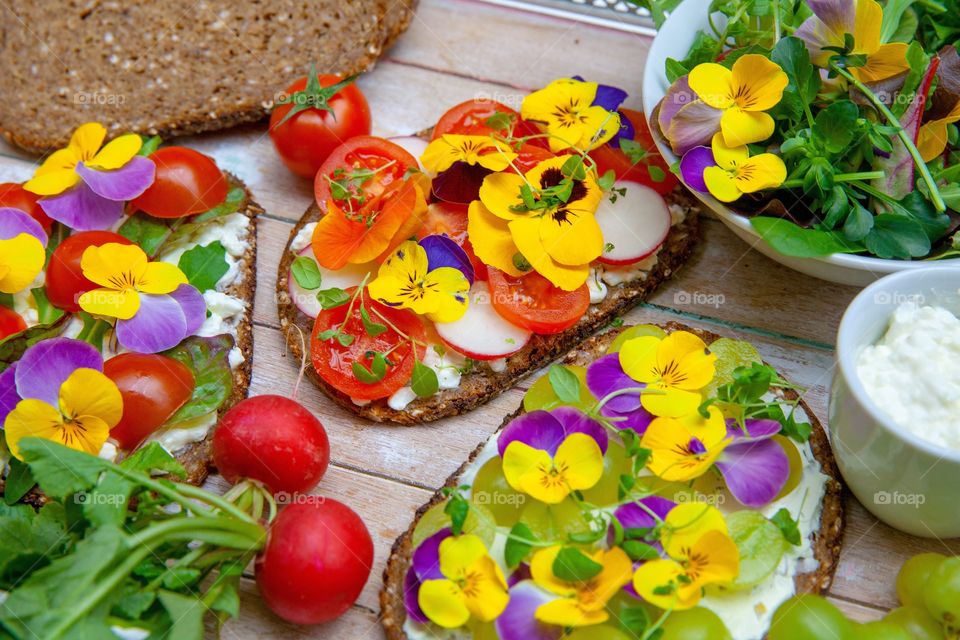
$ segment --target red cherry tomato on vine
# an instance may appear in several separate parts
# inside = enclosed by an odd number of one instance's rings
[[[634,140],[646,151],[643,157],[636,164],[620,149],[606,144],[589,153],[597,164],[598,174],[602,176],[607,170],[613,170],[618,180],[635,181],[650,187],[662,195],[671,192],[678,183],[678,178],[670,170],[669,166],[660,154],[655,144],[646,119],[641,112],[622,108],[621,113],[625,115],[635,127]],[[662,177],[662,180],[655,180],[654,177]]]
[[[589,291],[586,284],[573,291],[565,291],[555,286],[540,274],[531,272],[519,277],[514,277],[492,267],[488,267],[488,280],[491,290],[491,301],[495,309],[504,319],[513,324],[539,334],[551,334],[563,331],[576,323],[586,312],[590,302]]]
[[[223,173],[212,159],[197,151],[184,147],[170,146],[159,148],[149,156],[156,166],[156,176],[152,185],[142,194],[131,202],[133,207],[156,217],[167,218],[178,218],[207,211],[224,202],[228,192],[228,183]]]
[[[274,108],[270,116],[269,133],[278,155],[291,172],[306,178],[314,178],[326,159],[334,149],[351,138],[371,134],[371,116],[369,106],[363,94],[356,85],[351,84],[330,95],[326,89],[342,81],[338,75],[318,74],[319,88],[305,94],[307,78],[300,78],[285,89],[286,95],[290,96],[290,102]],[[313,105],[309,108],[298,111],[288,118],[289,112],[301,103]]]
[[[123,399],[123,414],[119,423],[111,429],[110,434],[124,450],[133,450],[158,428],[164,424],[182,406],[191,398],[196,383],[191,370],[175,359],[157,354],[122,353],[104,362],[104,374],[116,384]]]
[[[60,243],[54,251],[48,264],[46,276],[46,294],[49,301],[55,307],[72,312],[80,312],[78,301],[80,295],[99,286],[82,275],[81,263],[82,253],[90,246],[100,246],[110,243],[130,245],[131,241],[120,235],[109,231],[87,231],[73,234]]]
[[[25,212],[42,225],[45,231],[49,232],[54,221],[47,216],[38,202],[41,196],[28,192],[19,183],[0,183],[0,207],[12,207]]]
[[[26,329],[27,327],[25,320],[17,313],[13,310],[4,306],[0,306],[0,340],[4,339],[10,336]]]

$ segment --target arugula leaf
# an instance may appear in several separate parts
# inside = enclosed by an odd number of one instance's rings
[[[307,290],[319,289],[322,283],[322,277],[317,263],[313,258],[306,256],[298,256],[291,265],[291,272],[295,280],[299,286]]]
[[[157,594],[157,598],[169,615],[171,622],[171,626],[167,637],[188,640],[203,640],[204,634],[203,616],[206,608],[198,605],[197,598],[161,589]]]
[[[824,256],[834,253],[855,253],[864,249],[863,245],[848,240],[840,233],[801,228],[787,219],[761,217],[753,217],[750,223],[766,242],[779,252],[789,256],[804,257]]]
[[[230,188],[223,202],[209,210],[196,215],[191,219],[189,224],[179,228],[170,239],[172,240],[178,239],[179,234],[191,232],[196,226],[238,211],[247,200],[246,191],[238,182],[228,175],[227,177]]]
[[[529,554],[533,547],[533,544],[537,542],[537,538],[529,527],[521,522],[517,522],[511,529],[504,550],[504,557],[508,568],[512,568],[518,565]]]
[[[341,306],[349,301],[351,297],[347,292],[339,288],[331,288],[322,290],[317,293],[317,299],[323,309],[326,310]]]
[[[598,575],[603,568],[601,564],[596,562],[575,547],[564,547],[559,552],[552,565],[552,571],[557,578],[570,582],[586,581]]]
[[[99,458],[43,438],[29,437],[20,440],[20,450],[24,459],[30,466],[34,477],[42,490],[50,497],[60,499],[78,492],[88,490],[96,485],[103,471],[107,468],[108,462]]]
[[[194,375],[195,385],[190,399],[168,420],[167,424],[173,424],[201,416],[219,409],[231,394],[233,389],[233,376],[229,363],[229,354],[235,344],[233,336],[227,334],[211,337],[192,336],[164,354],[177,360],[188,367]]]
[[[62,316],[53,322],[38,324],[0,340],[0,371],[4,370],[21,358],[26,349],[40,341],[60,334],[63,326],[69,318],[68,314]]]
[[[427,397],[433,395],[439,390],[439,384],[437,374],[435,370],[419,361],[415,362],[411,382],[411,389],[420,397]]]
[[[185,274],[189,283],[201,292],[215,289],[217,282],[229,271],[229,266],[226,260],[226,251],[222,243],[218,240],[203,246],[198,245],[189,249],[182,254],[178,262],[178,266]]]
[[[562,365],[555,364],[550,366],[548,377],[551,387],[556,395],[562,402],[569,403],[578,403],[580,399],[580,380],[570,369]]]
[[[9,463],[9,470],[5,480],[4,492],[3,496],[5,504],[12,505],[16,503],[36,484],[29,466],[15,457],[11,457]]]
[[[931,243],[922,225],[915,220],[904,216],[892,214],[882,214],[875,217],[873,227],[863,241],[870,252],[880,258],[908,259],[927,255],[931,248]]]
[[[167,219],[155,218],[141,211],[137,211],[125,220],[118,229],[118,233],[132,242],[139,245],[149,257],[154,257],[171,234],[173,229],[181,223],[181,219]]]

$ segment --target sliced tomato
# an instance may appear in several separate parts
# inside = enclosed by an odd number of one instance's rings
[[[468,206],[464,205],[439,202],[430,204],[426,212],[421,218],[423,222],[415,235],[418,239],[432,234],[444,234],[448,236],[464,249],[474,268],[475,280],[487,280],[486,265],[475,254],[467,234],[468,216]]]
[[[565,291],[555,286],[537,272],[531,272],[519,277],[513,277],[493,267],[488,267],[488,278],[493,306],[502,317],[514,325],[525,328],[538,334],[551,334],[563,331],[576,323],[587,311],[590,301],[589,291],[586,284],[573,291]]]
[[[518,157],[514,160],[514,164],[521,172],[525,173],[533,168],[541,162],[555,157],[555,154],[544,148],[530,144],[524,144],[518,152]]]
[[[432,135],[434,140],[447,133],[465,135],[488,135],[495,132],[502,132],[502,129],[497,129],[488,125],[487,120],[497,114],[504,114],[512,118],[515,123],[520,123],[520,115],[510,107],[497,101],[485,99],[472,99],[459,104],[451,108],[441,116],[434,128]]]
[[[0,207],[11,207],[25,212],[42,225],[45,231],[49,232],[54,221],[47,216],[38,202],[40,196],[27,191],[19,183],[0,183]]]
[[[417,159],[400,146],[388,140],[372,136],[358,136],[348,140],[333,150],[321,166],[315,177],[314,192],[317,203],[322,212],[326,212],[328,200],[331,196],[331,183],[335,181],[349,186],[349,190],[353,195],[347,198],[334,199],[338,206],[345,211],[357,211],[371,199],[379,195],[394,182],[402,179],[409,169],[417,169],[419,165]],[[373,170],[373,175],[366,179],[361,178],[361,173]]]
[[[146,191],[131,202],[132,207],[156,217],[169,218],[178,218],[207,211],[225,201],[229,187],[226,178],[213,159],[197,151],[184,147],[170,146],[157,149],[149,157],[156,165],[156,176],[154,182]]]
[[[316,320],[311,342],[311,362],[322,379],[336,389],[356,400],[371,400],[388,397],[406,384],[411,379],[415,359],[411,339],[418,341],[416,359],[422,359],[426,350],[424,345],[426,333],[421,319],[412,311],[388,307],[372,300],[364,294],[363,303],[373,322],[386,325],[386,330],[374,337],[365,330],[361,314],[359,297],[347,317],[349,303],[335,308],[321,311]],[[386,373],[382,379],[373,383],[362,382],[353,373],[353,364],[358,362],[372,371],[372,353],[389,354]],[[319,339],[322,332],[338,328],[340,333],[354,338],[346,347],[335,337],[324,340]],[[346,290],[351,296],[356,292],[356,287]],[[386,318],[389,322],[385,324],[379,316]]]
[[[613,170],[618,180],[628,180],[638,182],[652,188],[662,195],[671,192],[678,183],[678,179],[670,170],[669,166],[659,153],[655,144],[646,119],[642,112],[622,108],[622,112],[634,126],[635,131],[634,138],[646,151],[646,155],[636,165],[621,149],[612,147],[607,144],[589,153],[597,164],[598,173],[602,175],[609,170]],[[654,173],[663,173],[663,180],[654,180],[650,170]]]
[[[0,340],[4,339],[27,328],[25,320],[17,313],[14,310],[4,306],[0,306]]]

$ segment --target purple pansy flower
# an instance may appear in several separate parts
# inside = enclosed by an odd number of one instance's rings
[[[510,599],[506,608],[494,623],[497,632],[501,640],[557,640],[563,636],[564,629],[558,626],[545,624],[536,619],[536,610],[542,605],[556,599],[555,595],[548,592],[538,586],[531,580],[524,580],[512,586],[509,593]]]
[[[704,180],[704,172],[709,167],[717,165],[712,149],[704,146],[697,146],[685,153],[680,162],[680,171],[684,184],[690,188],[703,193],[708,192],[708,188]]]
[[[472,286],[475,278],[474,268],[464,249],[448,236],[443,234],[433,234],[425,237],[419,241],[420,246],[426,251],[428,262],[428,270],[432,271],[441,267],[450,267],[460,270]]]
[[[687,76],[682,76],[671,85],[659,104],[657,122],[662,133],[669,142],[674,153],[681,156],[688,152],[691,148],[708,144],[716,132],[720,131],[720,119],[723,112],[704,103],[689,86]]]
[[[498,452],[503,458],[509,445],[514,442],[521,442],[532,448],[545,451],[551,456],[555,455],[561,444],[573,433],[582,433],[594,439],[602,454],[607,451],[608,437],[604,427],[574,407],[562,406],[549,411],[539,410],[525,413],[511,421],[502,431],[498,439]]]
[[[410,566],[405,577],[404,588],[404,601],[407,613],[410,618],[420,623],[427,624],[429,619],[420,607],[418,599],[420,586],[425,580],[440,579],[444,577],[440,570],[439,550],[441,542],[452,535],[450,528],[444,528],[424,540],[413,552]]]
[[[628,93],[620,88],[609,85],[598,84],[596,95],[591,106],[599,106],[611,112],[617,112],[620,116],[620,129],[609,142],[610,147],[619,148],[621,137],[633,141],[635,134],[635,128],[631,121],[619,109],[628,97]],[[583,82],[583,76],[575,75],[573,79]]]
[[[667,515],[678,503],[660,496],[652,495],[632,503],[628,503],[620,506],[614,511],[614,516],[624,529],[651,529],[659,524],[656,518],[663,522]],[[640,597],[631,582],[624,585],[623,590],[633,597],[639,599]],[[645,542],[662,553],[663,548],[660,542],[656,541]],[[614,538],[614,530],[611,526],[608,533],[608,543],[612,545]],[[634,563],[634,569],[643,563],[639,561]]]
[[[733,438],[733,442],[726,447],[715,464],[723,476],[728,489],[736,500],[747,507],[758,508],[770,503],[784,487],[789,476],[789,460],[781,445],[771,438],[780,432],[781,426],[778,421],[749,419],[745,421],[746,432],[742,431],[734,420],[727,420],[728,437]]]
[[[594,396],[602,399],[611,393],[622,389],[635,388],[644,386],[628,376],[623,370],[617,352],[599,358],[588,367],[586,375],[587,386]],[[630,428],[640,434],[644,433],[647,427],[654,418],[640,403],[640,392],[623,394],[610,399],[600,409],[600,414],[614,419],[613,424],[618,429]]]

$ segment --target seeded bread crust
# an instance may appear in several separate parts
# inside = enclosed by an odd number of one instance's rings
[[[0,131],[10,142],[36,154],[66,145],[71,131],[90,119],[107,123],[110,136],[127,132],[172,137],[222,129],[266,118],[283,88],[315,62],[318,71],[352,75],[369,69],[409,24],[417,0],[375,0],[339,1],[263,0],[254,3],[231,0],[168,0],[162,3],[127,0],[44,0],[40,2],[5,3],[0,9],[0,64],[5,69],[0,85]]]
[[[815,571],[796,575],[794,580],[797,593],[824,593],[829,589],[838,564],[845,521],[843,510],[842,487],[838,470],[824,429],[805,402],[800,399],[800,405],[809,417],[813,429],[810,439],[810,447],[824,474],[830,476],[824,497],[819,531],[814,534],[812,549],[819,566]],[[403,629],[407,614],[404,602],[404,580],[411,561],[413,532],[421,518],[432,507],[446,499],[440,488],[429,502],[419,508],[407,531],[400,535],[394,543],[383,576],[383,586],[380,593],[380,618],[388,640],[406,640],[408,636]],[[586,366],[605,354],[607,348],[623,329],[616,329],[590,338],[563,358],[564,364]],[[443,487],[448,488],[459,486],[461,477],[470,463],[480,454],[487,442],[482,442],[471,454],[461,467],[448,478]],[[721,336],[710,332],[671,322],[662,327],[669,332],[683,330],[695,333],[709,344]],[[492,438],[512,420],[523,412],[522,406],[505,419]],[[798,396],[792,391],[784,394],[793,400]]]
[[[698,234],[698,209],[693,200],[679,188],[667,196],[668,203],[681,205],[685,211],[684,221],[672,228],[665,244],[660,251],[657,264],[644,278],[609,287],[607,295],[601,303],[592,306],[579,322],[566,331],[551,335],[534,335],[525,348],[506,359],[506,368],[500,372],[493,371],[488,364],[480,362],[468,373],[464,374],[458,388],[443,390],[431,397],[415,399],[403,411],[389,408],[386,399],[380,399],[360,407],[347,395],[326,383],[311,365],[306,367],[306,374],[310,380],[341,406],[364,418],[401,425],[414,425],[468,412],[515,385],[518,381],[574,348],[584,340],[642,301],[687,261],[695,246]],[[291,298],[287,286],[289,269],[294,257],[289,245],[305,225],[320,218],[320,211],[314,204],[293,228],[278,269],[277,295],[280,326],[295,361],[300,361],[309,345],[315,320],[298,309]]]

